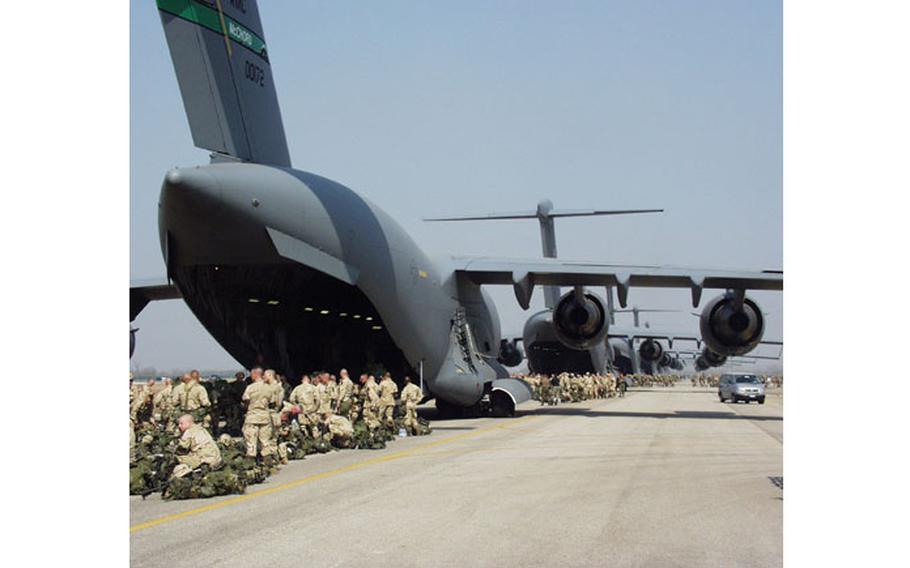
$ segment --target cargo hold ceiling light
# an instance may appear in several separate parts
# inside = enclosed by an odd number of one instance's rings
[[[346,317],[348,314],[346,312],[342,312],[338,315],[341,317]]]
[[[311,312],[315,310],[311,307],[305,307],[304,310],[308,312]]]
[[[322,315],[326,315],[330,313],[329,310],[326,310],[324,309],[320,311],[321,316]]]
[[[269,305],[278,305],[279,303],[279,301],[277,300],[270,300],[266,303]]]
[[[367,321],[372,321],[373,319],[373,317],[369,316],[364,319]]]
[[[382,328],[382,326],[376,325],[374,326],[372,326],[372,330],[381,330]]]
[[[249,298],[248,301],[250,303],[259,303],[259,299],[257,298]]]
[[[352,317],[355,319],[360,319],[362,315],[356,314]]]

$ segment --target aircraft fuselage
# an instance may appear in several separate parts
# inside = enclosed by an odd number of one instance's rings
[[[269,365],[296,381],[302,372],[347,367],[353,372],[390,371],[396,376],[421,373],[431,394],[463,407],[477,403],[495,373],[476,353],[496,357],[500,343],[499,320],[490,298],[477,286],[457,280],[452,270],[428,258],[397,222],[371,202],[345,186],[311,173],[251,163],[223,163],[171,170],[163,182],[159,206],[159,234],[168,272],[190,308],[215,339],[244,366]]]

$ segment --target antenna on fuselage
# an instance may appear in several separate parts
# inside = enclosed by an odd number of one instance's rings
[[[557,251],[554,219],[564,217],[575,217],[657,213],[663,212],[663,209],[598,210],[594,209],[564,210],[554,210],[552,202],[548,199],[544,199],[539,202],[535,211],[525,211],[506,213],[495,213],[483,215],[431,218],[424,218],[424,222],[459,221],[505,220],[528,219],[537,219],[540,227],[542,253],[544,258],[557,258]],[[543,286],[546,308],[554,309],[560,297],[560,288],[556,286]],[[612,290],[610,290],[608,302],[612,307]],[[611,309],[611,321],[613,310]]]

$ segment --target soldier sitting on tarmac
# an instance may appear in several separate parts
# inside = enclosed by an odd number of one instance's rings
[[[222,459],[220,450],[209,432],[200,425],[196,424],[193,417],[187,413],[178,418],[178,427],[182,434],[177,447],[177,454],[178,465],[174,468],[172,476],[176,478],[182,477],[187,475],[204,464],[206,464],[211,468],[216,468],[221,465]]]

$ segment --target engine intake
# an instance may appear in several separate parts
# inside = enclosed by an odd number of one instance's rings
[[[664,353],[662,345],[657,341],[653,339],[647,339],[640,345],[639,352],[640,356],[645,360],[651,362],[655,362],[661,360],[665,353]]]
[[[749,352],[759,344],[764,331],[764,319],[760,308],[752,299],[745,297],[741,306],[738,306],[733,294],[729,292],[712,300],[703,310],[700,320],[700,329],[703,341],[710,351],[722,356],[741,355]]]
[[[504,338],[501,342],[499,355],[497,359],[502,365],[509,367],[514,367],[520,365],[524,357],[522,352],[515,341],[509,341]]]
[[[584,291],[581,298],[573,291],[561,296],[553,312],[554,330],[560,342],[573,349],[586,350],[604,342],[608,329],[608,321],[606,315],[605,302],[598,296],[588,291]]]

